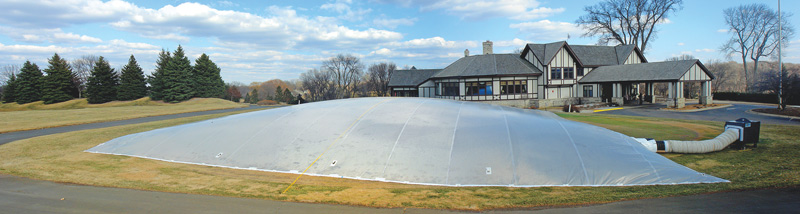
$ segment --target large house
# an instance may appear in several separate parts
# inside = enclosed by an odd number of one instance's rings
[[[492,41],[485,41],[483,45],[483,55],[469,55],[469,51],[465,49],[465,56],[442,69],[421,69],[399,70],[393,72],[389,84],[391,96],[420,97],[427,97],[486,102],[519,107],[545,107],[572,104],[606,102],[621,105],[634,100],[655,101],[653,84],[659,82],[668,83],[667,105],[671,107],[682,107],[686,104],[683,96],[684,84],[688,82],[701,82],[700,104],[712,104],[710,82],[714,77],[699,60],[690,60],[655,62],[649,62],[635,45],[604,46],[570,45],[565,41],[543,44],[527,44],[520,54],[492,54]]]

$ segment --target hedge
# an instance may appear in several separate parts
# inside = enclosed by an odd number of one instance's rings
[[[713,92],[713,99],[718,100],[744,101],[749,102],[769,103],[778,104],[777,95],[772,93],[767,94],[755,93],[728,92],[727,92]],[[793,105],[800,105],[800,100],[788,100],[786,104]]]

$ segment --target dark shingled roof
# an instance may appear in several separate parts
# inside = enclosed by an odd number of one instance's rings
[[[402,87],[407,86],[412,87],[416,87],[418,86],[430,78],[436,73],[443,69],[412,69],[410,70],[396,70],[392,72],[388,86],[393,87]]]
[[[563,41],[558,41],[560,42],[556,42],[544,44],[537,44],[529,43],[527,46],[533,51],[534,55],[536,55],[542,65],[547,65],[564,45],[567,42]]]
[[[489,54],[487,55],[476,55],[464,57],[454,62],[434,75],[433,78],[461,77],[474,76],[508,75],[513,75],[536,74],[541,75],[542,72],[532,64],[524,59],[520,58],[519,54]]]
[[[662,62],[654,62],[634,64],[607,66],[598,67],[590,72],[579,81],[581,83],[619,82],[634,81],[668,81],[679,80],[694,64],[698,64],[702,70],[712,78],[714,78],[703,65],[696,59],[694,60],[668,61]]]
[[[596,66],[615,65],[619,65],[618,60],[617,53],[614,46],[601,46],[579,45],[571,45],[571,47],[577,57],[581,59],[585,66]]]
[[[617,57],[618,61],[618,65],[622,65],[633,52],[632,52],[636,46],[634,45],[620,45],[615,47]]]

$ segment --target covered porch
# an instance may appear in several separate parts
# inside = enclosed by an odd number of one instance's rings
[[[641,104],[645,102],[656,103],[655,89],[654,84],[661,82],[668,84],[666,106],[672,108],[684,108],[686,101],[684,93],[686,83],[699,82],[701,86],[699,90],[699,103],[705,105],[712,104],[711,80],[715,79],[699,60],[683,60],[679,61],[656,62],[602,67],[593,70],[580,80],[579,84],[600,84],[601,101],[622,105],[636,103]]]

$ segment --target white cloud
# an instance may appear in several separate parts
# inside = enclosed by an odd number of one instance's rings
[[[0,26],[0,33],[9,37],[17,41],[32,43],[42,43],[46,42],[53,43],[68,43],[72,44],[85,43],[99,43],[103,41],[98,38],[86,35],[81,35],[73,33],[64,32],[59,28],[55,28],[51,29],[47,28],[42,29],[34,28],[28,28],[6,27]]]
[[[73,42],[90,43],[98,43],[102,42],[102,40],[98,38],[93,37],[84,35],[79,35],[71,33],[57,33],[53,35],[53,42],[58,43],[69,43]]]
[[[20,27],[31,27],[54,28],[69,26],[77,24],[112,21],[125,16],[130,11],[138,9],[133,4],[119,0],[113,0],[105,2],[98,0],[51,0],[49,1],[5,1],[2,3],[4,12],[0,14],[0,22],[8,25]]]
[[[371,9],[366,9],[358,8],[354,10],[349,5],[353,2],[349,0],[344,1],[340,0],[332,3],[327,3],[320,6],[320,9],[334,11],[340,14],[339,18],[349,21],[358,21],[362,20],[364,16],[372,11]]]
[[[229,1],[219,1],[215,4],[220,6],[223,7],[238,7],[239,5],[239,4]]]
[[[545,20],[534,22],[527,22],[508,25],[511,28],[515,28],[519,30],[521,34],[528,35],[528,38],[537,41],[551,41],[566,40],[568,36],[573,37],[580,36],[583,32],[583,30],[573,23],[552,21]]]
[[[726,33],[730,30],[728,29],[718,29],[717,32],[722,33]]]
[[[412,26],[419,19],[415,18],[411,18],[391,19],[382,18],[380,19],[376,19],[372,21],[375,26],[389,28],[389,29],[393,29],[401,25],[408,26]]]
[[[682,42],[677,43],[678,46],[682,46],[686,45]]]
[[[717,50],[706,48],[702,49],[696,49],[695,52],[701,53],[699,52],[704,52],[709,53],[714,52]]]
[[[442,48],[463,48],[474,47],[478,46],[478,43],[473,41],[448,41],[441,37],[433,37],[429,38],[416,39],[400,42],[391,42],[385,45],[402,49],[419,49]]]
[[[533,0],[498,0],[494,1],[486,0],[435,0],[431,1],[425,0],[374,0],[378,2],[397,4],[406,7],[419,7],[421,11],[427,11],[442,10],[451,15],[470,20],[480,20],[498,17],[504,17],[516,20],[528,20],[548,17],[563,12],[565,8],[556,8],[540,7],[540,2]]]

